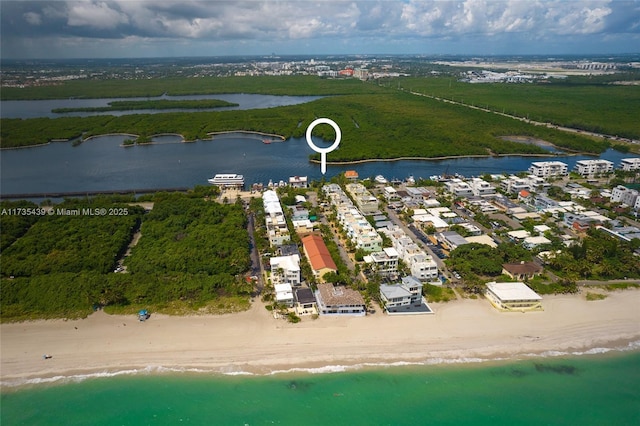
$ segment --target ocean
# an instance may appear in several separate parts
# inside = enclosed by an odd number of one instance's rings
[[[272,425],[605,425],[640,425],[640,354],[637,350],[577,356],[552,354],[548,356],[516,361],[494,361],[478,363],[363,367],[347,371],[337,367],[258,376],[238,375],[229,376],[210,372],[183,372],[150,370],[99,378],[57,380],[1,390],[1,425]]]

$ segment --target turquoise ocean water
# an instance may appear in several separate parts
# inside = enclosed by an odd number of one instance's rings
[[[512,362],[503,361],[474,364],[389,367],[323,374],[288,373],[265,376],[226,376],[208,373],[137,374],[3,389],[1,397],[1,425],[170,425],[183,424],[206,425],[464,425],[640,425],[640,351],[569,357],[536,358]]]

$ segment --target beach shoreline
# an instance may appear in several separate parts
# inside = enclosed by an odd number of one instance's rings
[[[494,361],[507,361],[540,357],[591,354],[640,349],[640,289],[610,292],[605,300],[588,301],[581,295],[544,296],[544,312],[500,313],[482,299],[467,299],[433,305],[436,315],[391,317],[378,313],[364,318],[336,317],[305,318],[299,325],[277,320],[257,301],[250,310],[235,314],[175,317],[156,315],[142,323],[132,316],[112,316],[100,311],[83,320],[46,320],[1,324],[0,379],[3,388],[125,374],[187,372],[232,375],[264,375],[301,372],[320,373],[405,365],[466,364]],[[53,358],[43,360],[45,353]]]

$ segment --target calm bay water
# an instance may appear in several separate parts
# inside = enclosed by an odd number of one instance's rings
[[[78,99],[36,100],[12,101],[1,101],[2,118],[29,118],[46,117],[53,118],[67,116],[75,116],[80,117],[98,115],[112,115],[116,116],[134,114],[153,114],[171,112],[205,111],[210,110],[220,111],[229,110],[241,110],[263,108],[268,108],[287,105],[292,105],[309,102],[323,97],[321,96],[282,96],[247,94],[218,94],[214,95],[197,95],[146,97],[122,98]],[[72,108],[106,107],[110,102],[117,101],[152,100],[162,100],[185,100],[218,99],[238,104],[238,106],[193,110],[184,109],[166,110],[146,110],[124,111],[52,113],[52,109],[59,108]]]
[[[426,424],[449,425],[640,425],[640,353],[633,352],[571,358],[554,358],[457,366],[443,365],[386,368],[331,374],[283,374],[272,376],[238,377],[191,373],[116,377],[57,385],[45,385],[2,392],[2,425],[138,425],[142,424],[251,425],[274,424],[291,425],[417,425]]]
[[[321,179],[320,166],[308,161],[309,155],[313,153],[303,138],[293,138],[283,142],[264,144],[260,135],[234,134],[216,137],[213,141],[198,141],[190,143],[177,143],[178,137],[162,137],[159,144],[124,148],[120,146],[126,136],[106,136],[92,139],[74,147],[70,143],[58,142],[44,146],[0,151],[1,189],[2,194],[129,189],[146,189],[186,187],[207,183],[207,179],[218,173],[237,173],[245,175],[245,183],[287,181],[290,176],[307,176],[311,179]],[[362,177],[371,177],[380,174],[388,178],[404,179],[411,175],[416,178],[455,172],[467,176],[476,176],[485,173],[514,173],[526,170],[532,162],[553,159],[565,162],[572,168],[577,160],[594,157],[576,156],[551,156],[547,158],[511,157],[473,159],[465,158],[449,160],[380,162],[338,166],[328,165],[326,178],[354,168]],[[600,157],[614,162],[617,167],[621,159],[631,155],[609,150]]]

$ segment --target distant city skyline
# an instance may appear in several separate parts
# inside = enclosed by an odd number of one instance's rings
[[[450,54],[454,55],[605,54],[637,53],[640,49],[640,0],[621,1],[607,0],[587,1],[463,0],[439,1],[430,0],[344,1],[155,1],[142,0],[38,1],[0,1],[1,58],[88,58],[256,55],[391,54]]]

